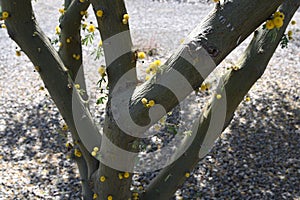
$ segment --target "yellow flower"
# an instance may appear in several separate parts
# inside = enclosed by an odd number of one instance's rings
[[[82,154],[79,149],[75,149],[74,151],[74,155],[77,157],[81,157],[82,155]]]
[[[71,41],[71,38],[67,38],[66,41],[68,43],[72,42]]]
[[[202,84],[200,88],[201,91],[208,91],[210,87],[210,83],[202,83]]]
[[[222,97],[222,95],[221,94],[217,94],[216,97],[217,99],[221,99]]]
[[[124,178],[123,177],[122,173],[119,173],[118,176],[120,180]]]
[[[1,24],[1,28],[6,28],[6,26],[3,22],[3,24]]]
[[[82,24],[82,28],[85,29],[87,26],[88,25],[87,22],[85,22]]]
[[[278,28],[282,27],[283,23],[283,19],[280,17],[276,17],[272,20],[276,28]]]
[[[150,73],[151,72],[153,74],[155,74],[157,70],[158,66],[155,62],[152,62],[151,64],[150,62],[149,69],[148,71],[150,71],[148,72],[147,71],[147,68],[146,71],[146,73],[148,73]]]
[[[293,19],[291,22],[292,25],[295,25],[296,23],[295,19],[294,21]]]
[[[9,17],[9,13],[7,11],[3,11],[5,12],[2,12],[2,19],[4,20],[8,18]]]
[[[98,196],[95,192],[93,195],[93,199],[97,199]]]
[[[17,50],[16,52],[16,56],[21,56],[21,51]]]
[[[129,15],[128,14],[124,14],[123,16],[123,20],[124,19],[128,20],[129,19]]]
[[[86,1],[84,0],[78,0],[82,3],[84,3]]]
[[[88,31],[92,33],[93,32],[94,32],[96,28],[95,27],[93,24],[90,24],[88,27]]]
[[[62,47],[63,44],[60,42],[58,42],[58,46],[61,47]]]
[[[95,157],[97,154],[94,150],[91,154],[91,155]]]
[[[80,89],[80,85],[79,84],[75,84],[75,88],[78,89]]]
[[[101,10],[97,10],[96,14],[98,17],[102,17],[103,15],[103,11]]]
[[[249,96],[246,96],[245,101],[249,102],[251,100]]]
[[[292,31],[288,31],[287,35],[289,36],[287,37],[291,37],[292,35]]]
[[[124,178],[129,178],[130,174],[127,172],[124,173]]]
[[[61,30],[59,26],[56,26],[55,29],[55,34],[60,34],[61,32]]]
[[[100,48],[103,44],[102,40],[100,40],[98,45]]]
[[[113,198],[110,194],[107,198],[107,200],[113,200]]]
[[[128,20],[124,19],[122,21],[123,24],[127,24],[128,22]]]
[[[266,23],[266,29],[270,30],[274,28],[275,26],[272,20],[268,20]]]
[[[285,17],[285,16],[282,12],[278,11],[274,13],[274,18],[278,17],[282,18],[282,21]]]
[[[140,59],[144,59],[146,56],[147,55],[143,52],[138,52],[138,58]]]
[[[102,65],[98,68],[98,72],[103,78],[105,76],[105,72],[106,70],[104,66]]]
[[[146,98],[142,98],[141,102],[145,105],[146,103],[147,105],[148,100]]]
[[[68,128],[67,124],[63,124],[62,127],[63,132],[64,131],[68,130]]]
[[[59,11],[62,15],[63,14],[65,13],[65,10],[62,8],[60,8]]]
[[[106,179],[106,177],[105,176],[101,176],[100,178],[100,182],[104,182]]]
[[[190,173],[186,172],[185,175],[186,178],[190,177]]]
[[[148,107],[153,107],[155,105],[155,101],[154,100],[150,100],[148,104],[145,105]]]
[[[160,60],[156,60],[155,62],[154,60],[154,64],[156,64],[156,66],[160,66],[161,65],[161,61]]]
[[[98,147],[94,147],[93,150],[93,151],[98,152],[99,150],[99,148]]]
[[[80,15],[84,16],[84,14],[87,18],[88,14],[88,11],[84,10],[82,11],[80,11]]]

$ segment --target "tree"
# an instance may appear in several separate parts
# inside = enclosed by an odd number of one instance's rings
[[[237,107],[252,86],[263,73],[277,46],[285,42],[284,31],[300,4],[299,0],[274,1],[262,0],[247,1],[243,0],[217,2],[214,10],[207,17],[191,34],[163,66],[151,69],[157,72],[151,79],[138,87],[135,67],[137,59],[142,56],[133,51],[128,21],[128,15],[123,1],[65,0],[65,12],[60,20],[60,41],[62,45],[57,52],[49,40],[40,28],[35,19],[30,0],[1,0],[1,15],[6,24],[9,35],[27,55],[39,73],[56,105],[71,131],[75,145],[73,149],[82,181],[84,199],[129,199],[168,199],[173,195],[178,186],[182,184],[193,168],[208,152],[214,141],[230,122]],[[147,129],[175,107],[189,94],[201,86],[206,78],[225,57],[252,33],[254,33],[252,41],[241,57],[238,64],[221,77],[215,95],[202,112],[190,133],[181,138],[175,150],[171,148],[166,151],[174,150],[173,155],[163,154],[165,160],[158,162],[154,161],[150,167],[139,163],[137,146],[145,135]],[[85,10],[92,4],[102,39],[106,63],[106,72],[102,69],[103,80],[107,77],[109,91],[103,135],[102,136],[92,119],[86,102],[89,98],[80,91],[85,90],[82,62],[82,40],[80,32],[82,16],[80,12]],[[138,193],[130,191],[132,174],[144,170],[162,169],[145,191]],[[81,86],[78,91],[77,82]]]

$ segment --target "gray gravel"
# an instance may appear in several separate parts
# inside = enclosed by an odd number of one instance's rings
[[[196,168],[182,189],[177,191],[173,199],[300,199],[300,130],[300,103],[299,99],[300,89],[300,12],[298,11],[295,17],[297,24],[288,28],[294,32],[294,39],[289,45],[288,49],[278,49],[271,61],[264,75],[249,92],[250,102],[242,102],[231,124],[216,142],[215,146],[207,157]],[[0,54],[0,147],[0,199],[79,199],[81,192],[78,171],[73,161],[65,158],[68,152],[64,146],[65,142],[70,140],[69,134],[61,130],[63,122],[47,92],[39,89],[43,85],[37,73],[33,71],[33,66],[24,54],[20,57],[14,57],[16,45],[7,37],[5,30],[0,29],[0,43],[3,47]],[[138,71],[140,79],[144,80],[145,69],[150,62],[156,59],[164,61],[171,52],[196,24],[200,22],[214,5],[195,0],[189,0],[185,3],[179,3],[172,1],[127,0],[128,11],[131,17],[130,22],[135,48],[145,50],[156,50],[157,55],[147,58],[144,63],[138,62]],[[38,1],[34,6],[41,25],[50,38],[54,37],[54,29],[57,23],[51,15],[59,15],[58,10],[62,3],[56,1]],[[96,98],[97,94],[95,90],[97,81],[96,70],[104,61],[94,61],[89,53],[92,47],[84,49],[86,59],[85,63],[89,88],[94,92],[90,95]],[[249,40],[248,39],[219,65],[219,74],[236,61]],[[148,173],[140,176],[135,176],[134,186],[146,185],[156,173]],[[101,109],[93,115],[101,123],[103,116]],[[203,104],[192,104],[191,110],[200,110]],[[204,102],[200,97],[191,95],[191,99],[196,102]],[[151,146],[157,149],[157,142],[152,142]]]

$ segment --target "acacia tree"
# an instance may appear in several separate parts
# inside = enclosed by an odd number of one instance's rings
[[[128,21],[128,15],[123,0],[64,0],[64,13],[60,20],[61,33],[59,38],[61,45],[57,52],[36,21],[30,0],[1,0],[1,17],[5,22],[9,35],[26,54],[34,65],[71,132],[74,144],[74,158],[78,166],[82,182],[82,194],[84,199],[169,199],[185,180],[195,166],[209,151],[214,141],[230,122],[237,107],[252,86],[262,75],[277,46],[286,43],[285,29],[300,4],[300,0],[237,0],[218,2],[210,14],[194,29],[177,50],[156,72],[152,78],[139,86],[135,67],[139,55],[133,50]],[[236,65],[225,74],[219,77],[220,81],[216,93],[197,118],[190,134],[181,137],[175,148],[169,148],[173,155],[166,154],[150,164],[150,168],[139,163],[138,154],[140,149],[135,146],[146,136],[145,131],[177,105],[192,92],[200,87],[205,79],[229,53],[251,34],[254,33],[252,40]],[[106,107],[106,113],[102,136],[93,121],[86,101],[88,96],[79,92],[86,89],[82,64],[82,42],[81,33],[82,13],[91,5],[94,10],[103,44],[107,72],[102,71],[103,79],[107,77],[109,92]],[[144,191],[131,191],[132,174],[153,169],[162,169]],[[76,89],[79,82],[81,90]],[[147,158],[155,159],[152,154]]]

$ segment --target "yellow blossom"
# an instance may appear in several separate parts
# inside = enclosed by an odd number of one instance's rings
[[[58,42],[58,46],[61,47],[62,47],[63,44],[60,42]]]
[[[75,149],[74,151],[74,155],[77,157],[81,157],[82,155],[82,154],[79,149]]]
[[[130,174],[127,172],[124,173],[124,178],[129,178]]]
[[[60,34],[61,32],[61,30],[59,26],[56,26],[55,29],[55,34]]]
[[[17,50],[16,52],[16,56],[21,56],[21,51]]]
[[[119,173],[118,176],[120,180],[124,178],[123,177],[122,173]]]
[[[68,37],[66,40],[67,43],[70,43],[71,41],[70,37],[69,39]]]
[[[75,88],[78,89],[80,89],[80,85],[79,84],[75,84]]]
[[[274,28],[275,26],[272,20],[268,20],[266,23],[266,29],[270,30]]]
[[[71,143],[68,142],[65,144],[66,148],[72,148],[73,147]]]
[[[135,192],[131,195],[134,197],[138,197],[140,195],[136,192]]]
[[[113,200],[113,198],[110,194],[107,198],[107,200]]]
[[[86,1],[84,0],[78,0],[82,3],[84,3]]]
[[[292,31],[288,31],[287,35],[289,36],[287,37],[291,37],[292,35]]]
[[[154,60],[154,64],[156,64],[156,66],[160,66],[161,65],[161,61],[160,60],[156,60],[155,62]]]
[[[93,151],[98,152],[99,150],[99,148],[98,147],[94,147],[93,150]]]
[[[68,128],[67,124],[63,124],[62,127],[63,132],[64,131],[68,130]]]
[[[216,97],[217,99],[221,99],[222,97],[222,95],[221,94],[217,94]]]
[[[88,31],[92,33],[93,32],[94,32],[96,28],[95,27],[93,24],[90,24],[88,27]]]
[[[231,68],[235,71],[239,70],[240,68],[237,66],[232,66]]]
[[[186,172],[185,175],[186,178],[190,177],[190,173]]]
[[[98,196],[95,192],[93,195],[93,199],[97,199]]]
[[[95,157],[97,154],[94,150],[91,154],[91,155]]]
[[[147,105],[148,100],[146,98],[142,98],[141,102],[145,105],[146,103]]]
[[[282,21],[285,17],[284,13],[283,13],[279,11],[278,11],[274,13],[274,18],[278,17],[282,18]]]
[[[129,15],[128,14],[124,14],[123,16],[123,20],[124,19],[128,20],[129,19]]]
[[[123,24],[128,24],[128,20],[124,19],[122,21]]]
[[[202,84],[200,88],[201,91],[208,91],[210,87],[210,83],[202,83]]]
[[[245,101],[249,102],[251,100],[249,96],[246,96]]]
[[[1,24],[1,28],[6,28],[6,26],[3,22],[3,24]]]
[[[100,178],[100,182],[104,182],[106,179],[106,177],[105,176],[101,176]]]
[[[9,17],[9,13],[7,11],[3,11],[5,12],[2,12],[2,19],[4,20],[8,18]]]
[[[103,11],[101,10],[97,10],[96,14],[98,17],[102,17],[103,15]]]
[[[65,13],[65,10],[62,8],[60,8],[59,11],[62,15],[63,14]]]
[[[295,25],[296,23],[295,19],[294,21],[293,19],[291,22],[292,25]]]
[[[98,68],[98,72],[103,78],[105,76],[105,72],[106,70],[104,66],[103,65]]]
[[[155,101],[154,100],[150,100],[148,104],[146,104],[146,107],[153,107],[155,105]]]
[[[146,56],[147,55],[143,52],[138,52],[138,58],[140,59],[144,59]]]
[[[278,28],[282,27],[283,23],[283,19],[280,17],[276,17],[272,20],[276,28]]]

